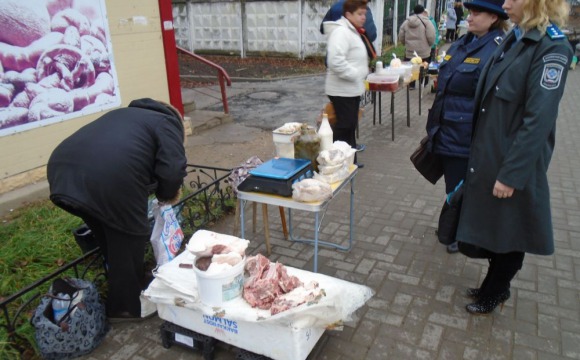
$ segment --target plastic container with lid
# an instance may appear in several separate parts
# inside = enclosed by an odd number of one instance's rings
[[[294,158],[294,141],[299,135],[299,131],[301,123],[292,122],[294,123],[287,123],[281,127],[278,128],[273,131],[273,141],[275,146],[276,152],[276,157],[290,158]]]
[[[369,83],[369,90],[374,91],[388,91],[393,92],[398,89],[398,85],[400,75],[398,74],[387,73],[383,75],[372,74],[368,75],[367,80]]]

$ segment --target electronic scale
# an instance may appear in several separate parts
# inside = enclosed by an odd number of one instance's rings
[[[313,172],[310,160],[302,159],[278,158],[274,158],[249,171],[250,176],[245,179],[238,187],[238,191],[253,192],[259,192],[284,196],[292,196],[292,185],[297,182],[303,179],[313,177]]]

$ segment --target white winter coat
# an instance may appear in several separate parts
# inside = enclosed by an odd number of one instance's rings
[[[324,33],[328,34],[327,57],[327,73],[325,87],[326,94],[331,96],[350,97],[360,96],[365,90],[364,81],[368,73],[368,57],[366,49],[360,35],[352,24],[344,17],[336,21],[324,22]]]

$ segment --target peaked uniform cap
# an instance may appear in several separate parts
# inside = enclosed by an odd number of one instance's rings
[[[502,6],[504,4],[504,0],[471,0],[473,1],[468,1],[463,4],[466,8],[471,9],[478,10],[498,15],[501,19],[506,20],[508,19],[508,16],[503,9]]]

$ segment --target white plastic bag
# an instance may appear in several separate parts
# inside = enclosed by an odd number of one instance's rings
[[[178,221],[171,205],[159,205],[158,201],[154,199],[153,203],[152,210],[155,221],[150,240],[151,241],[157,265],[162,265],[172,260],[177,255],[184,237],[183,232]]]
[[[332,196],[332,189],[330,185],[326,183],[319,180],[311,179],[304,179],[299,182],[292,185],[293,190],[293,194],[292,196],[293,200],[301,202],[311,202],[324,201],[330,199]]]
[[[319,180],[329,184],[333,184],[337,182],[342,181],[348,177],[349,175],[349,171],[347,166],[343,165],[342,166],[339,170],[329,174],[320,174],[315,172],[313,179]]]

